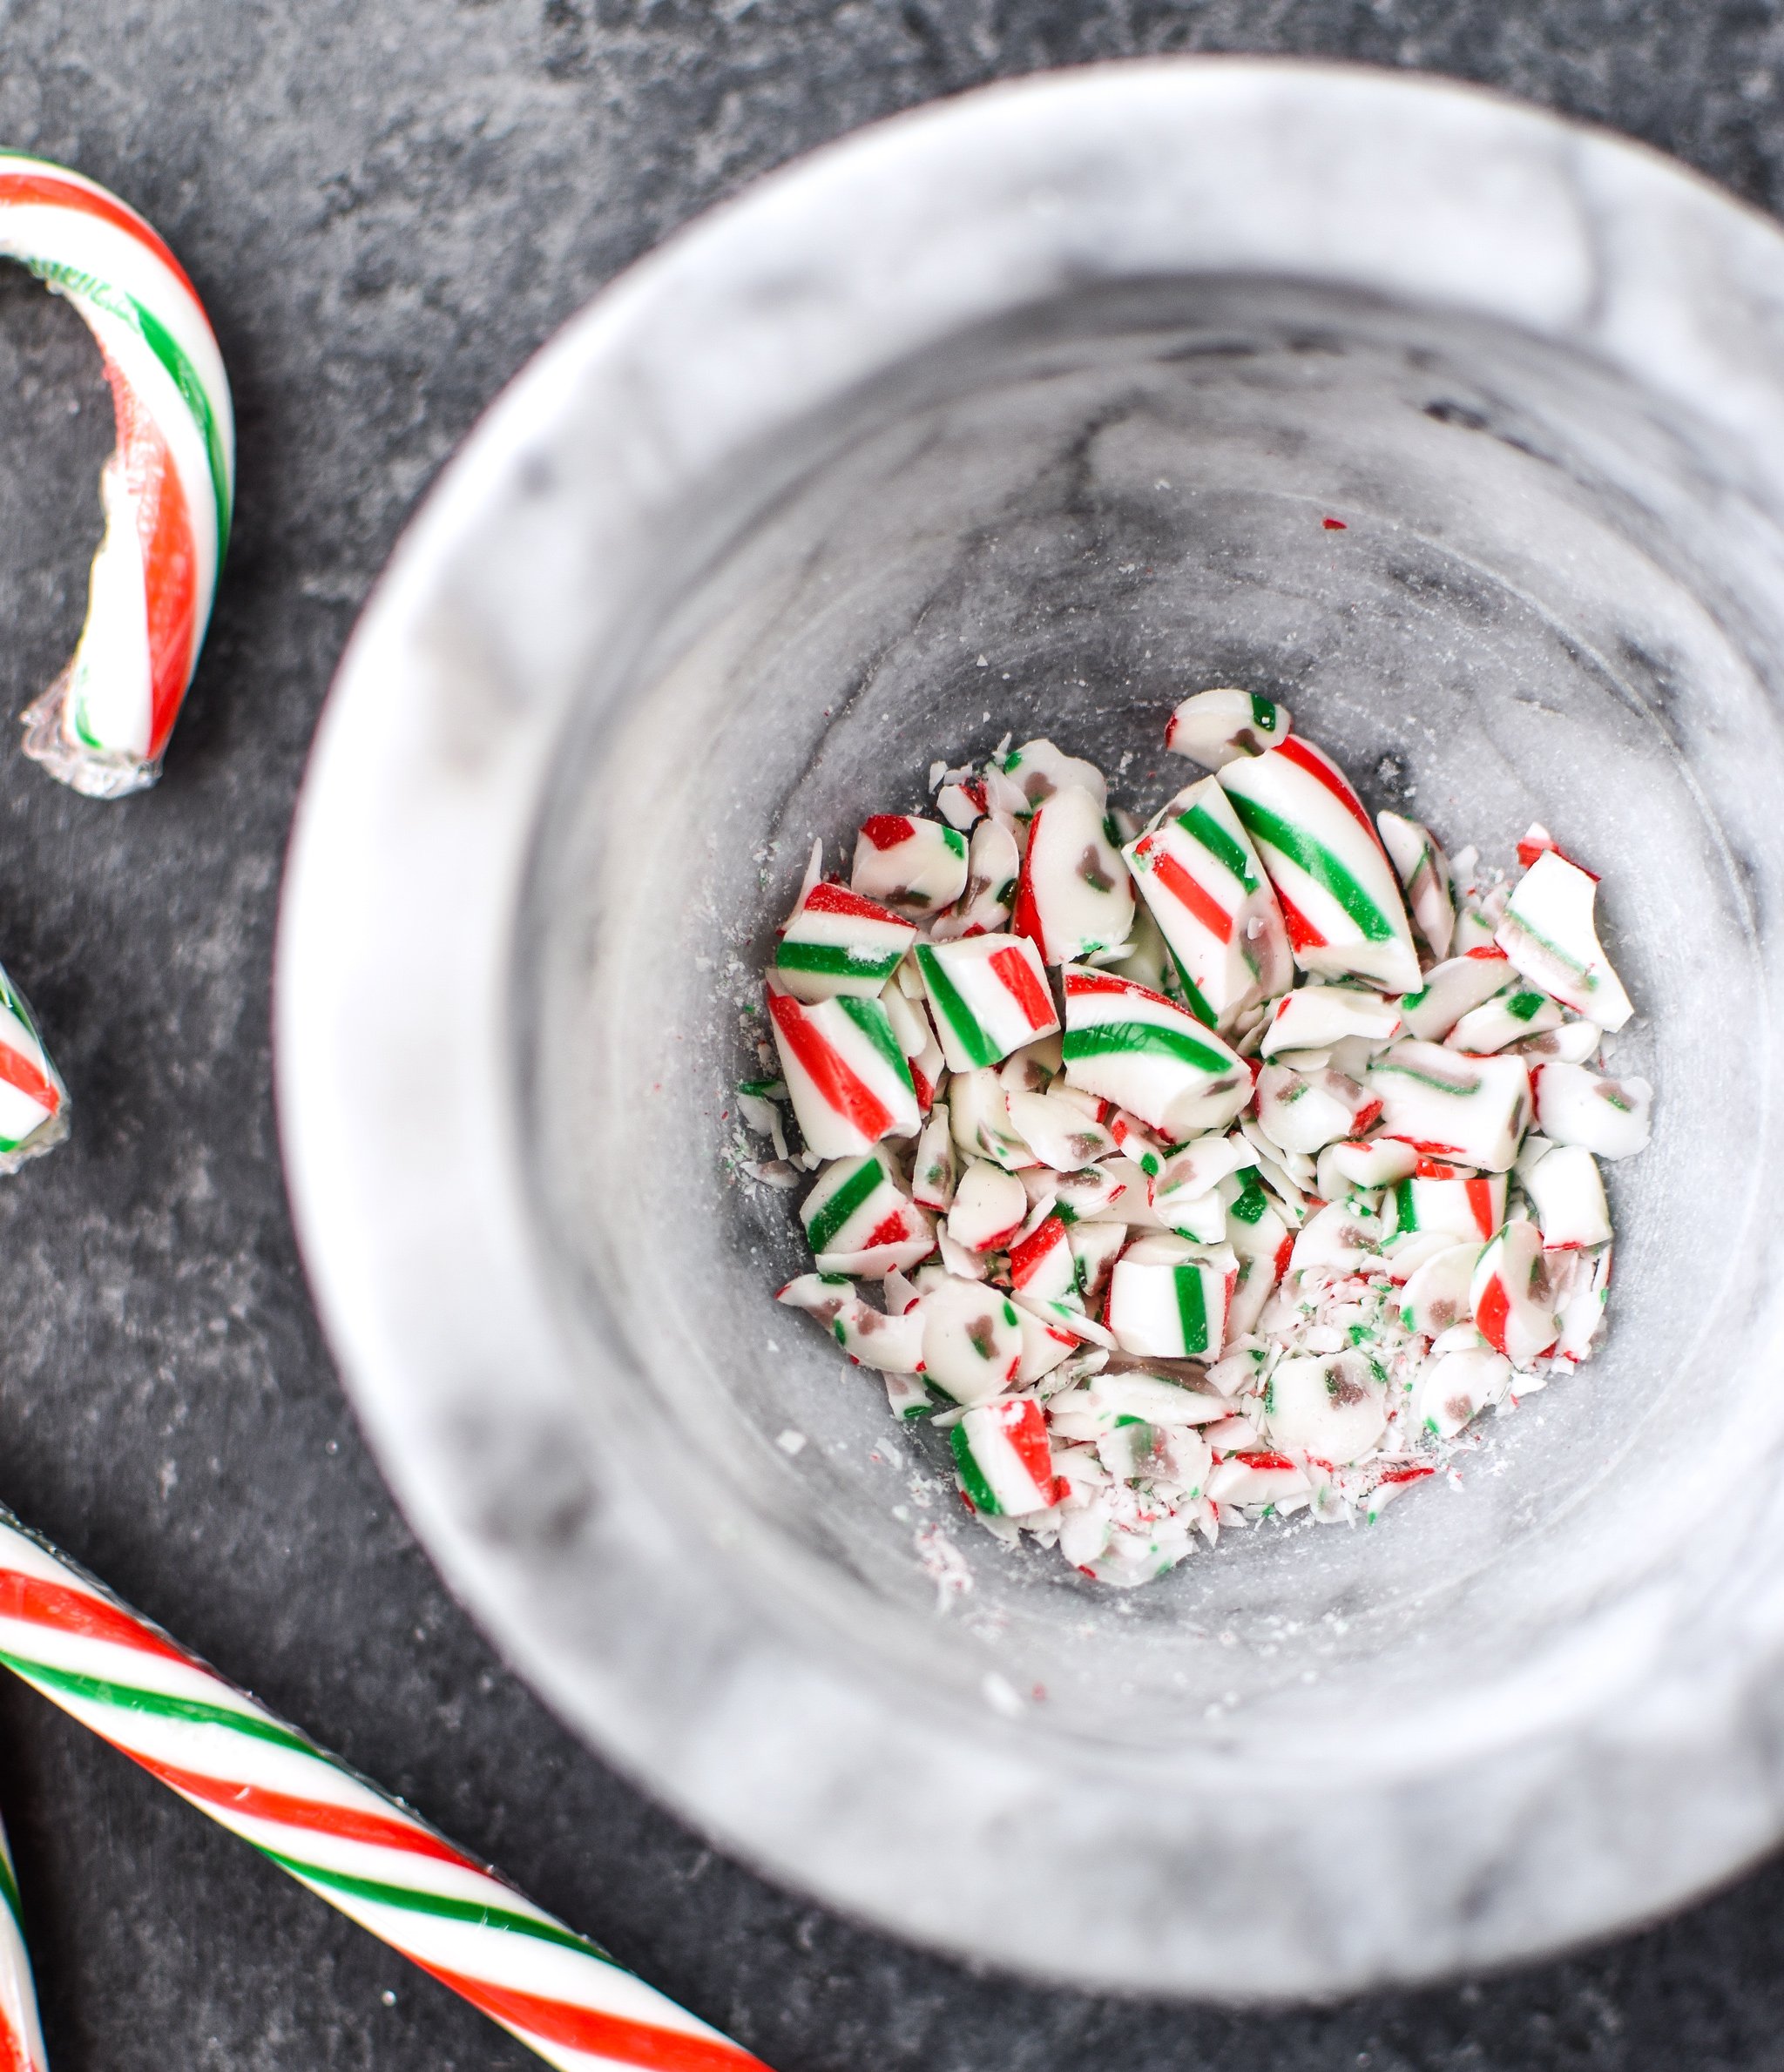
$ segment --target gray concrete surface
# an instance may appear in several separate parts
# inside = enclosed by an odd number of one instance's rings
[[[0,753],[0,954],[36,1002],[78,1105],[75,1143],[0,1192],[0,1495],[180,1635],[784,2072],[1159,2072],[1193,2068],[1444,2072],[1717,2072],[1784,2065],[1784,1866],[1642,1937],[1510,1978],[1267,2017],[1098,2000],[970,1974],[813,1910],[714,1853],[578,1747],[506,1672],[435,1581],[366,1457],[311,1316],[283,1205],[269,1093],[267,988],[280,854],[309,731],[353,612],[430,476],[507,376],[602,280],[691,213],[796,152],[883,112],[997,76],[1124,52],[1192,49],[1309,51],[1424,67],[1504,85],[1670,148],[1760,206],[1784,210],[1784,9],[1769,0],[0,0],[0,140],[79,165],[142,206],[177,247],[208,300],[236,384],[241,435],[240,520],[212,643],[159,791],[113,807],[85,803]],[[517,2068],[536,2061],[18,1687],[0,1685],[0,1798],[13,1831],[57,2072]],[[78,627],[110,415],[95,357],[73,315],[13,273],[0,280],[0,685],[15,708],[58,667]]]

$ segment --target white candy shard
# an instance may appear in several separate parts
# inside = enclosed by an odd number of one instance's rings
[[[1099,1318],[1104,1313],[1108,1286],[1114,1264],[1126,1243],[1125,1227],[1118,1224],[1078,1221],[1069,1227],[1070,1244],[1077,1277],[1077,1292],[1087,1313]]]
[[[1065,1002],[1064,1069],[1068,1083],[1115,1103],[1175,1143],[1229,1122],[1245,1107],[1251,1095],[1251,1076],[1247,1066],[1210,1030],[1166,1000],[1126,981],[1081,967],[1067,967],[1064,974]]]
[[[956,1178],[956,1162],[952,1137],[950,1111],[945,1107],[937,1107],[925,1123],[918,1140],[913,1164],[912,1196],[916,1204],[934,1211],[945,1211],[951,1203]]]
[[[1506,1355],[1515,1368],[1525,1368],[1555,1343],[1559,1326],[1548,1264],[1537,1226],[1527,1221],[1512,1221],[1487,1245],[1476,1265],[1470,1290],[1474,1322],[1482,1337],[1497,1351]]]
[[[877,1150],[855,1158],[838,1160],[828,1166],[801,1206],[801,1216],[820,1272],[877,1277],[917,1265],[936,1248],[932,1218],[907,1197],[887,1156]]]
[[[922,999],[910,997],[895,980],[879,996],[910,1075],[920,1112],[927,1117],[947,1074],[944,1059]]]
[[[1263,1394],[1267,1433],[1274,1447],[1303,1454],[1330,1466],[1348,1465],[1366,1457],[1380,1442],[1387,1425],[1382,1388],[1362,1353],[1352,1351],[1323,1357],[1289,1356],[1276,1362]]]
[[[1604,1316],[1611,1275],[1612,1248],[1608,1243],[1595,1253],[1577,1252],[1565,1255],[1565,1280],[1560,1301],[1561,1327],[1554,1351],[1556,1357],[1575,1363],[1585,1360]]]
[[[1580,1066],[1558,1062],[1541,1063],[1535,1074],[1537,1116],[1542,1132],[1558,1144],[1578,1146],[1604,1158],[1618,1159],[1637,1154],[1646,1147],[1651,1135],[1652,1085],[1641,1077],[1618,1081],[1604,1077]]]
[[[1428,1360],[1419,1379],[1414,1406],[1416,1421],[1428,1431],[1439,1438],[1455,1437],[1483,1407],[1502,1399],[1510,1380],[1510,1364],[1504,1355],[1477,1341],[1475,1348],[1449,1351]]]
[[[954,1074],[949,1080],[946,1095],[953,1142],[963,1154],[987,1158],[1013,1171],[1036,1164],[1035,1157],[1010,1119],[1006,1093],[995,1070],[985,1069]]]
[[[1595,1247],[1610,1240],[1612,1232],[1602,1178],[1591,1152],[1580,1145],[1559,1145],[1551,1150],[1523,1174],[1523,1183],[1535,1209],[1544,1247],[1551,1251]]]
[[[1017,1306],[1022,1335],[1022,1353],[1016,1378],[1016,1387],[1025,1389],[1051,1373],[1078,1350],[1082,1334],[1044,1316],[1037,1306],[1018,1301]]]
[[[1329,1204],[1313,1216],[1294,1238],[1289,1265],[1293,1272],[1318,1268],[1336,1275],[1364,1272],[1373,1265],[1386,1233],[1381,1218],[1359,1201]]]
[[[1256,1089],[1258,1120],[1267,1138],[1283,1151],[1309,1156],[1368,1127],[1382,1111],[1380,1095],[1332,1070],[1303,1075],[1281,1064],[1270,1064],[1259,1074]]]
[[[1458,955],[1435,966],[1425,976],[1421,990],[1402,996],[1398,1004],[1408,1036],[1422,1040],[1441,1042],[1463,1016],[1502,990],[1513,976],[1511,964],[1495,949]]]
[[[1375,816],[1381,838],[1402,885],[1413,922],[1437,960],[1448,958],[1455,927],[1455,914],[1450,894],[1450,867],[1428,829],[1420,823],[1386,810]]]
[[[862,1152],[887,1136],[915,1135],[922,1121],[910,1072],[881,1002],[846,996],[807,1005],[770,988],[767,1003],[783,1073],[796,1117],[808,1149],[821,1158],[842,1157]]]
[[[807,1003],[844,995],[872,999],[882,992],[916,938],[916,927],[883,907],[844,887],[821,881],[811,886],[776,944],[773,965],[787,993]]]
[[[1012,914],[1021,871],[1021,858],[1014,834],[1003,822],[989,818],[980,821],[971,834],[967,881],[960,900],[931,924],[930,938],[937,942],[1006,930]]]
[[[1207,1252],[1166,1233],[1145,1236],[1128,1248],[1113,1268],[1107,1303],[1108,1323],[1123,1353],[1178,1358],[1218,1358],[1225,1338],[1228,1300],[1238,1271],[1238,1257],[1227,1249]]]
[[[1395,1138],[1379,1137],[1367,1141],[1342,1140],[1328,1144],[1319,1154],[1314,1183],[1317,1194],[1329,1201],[1340,1198],[1347,1189],[1370,1191],[1395,1184],[1415,1175],[1419,1156],[1411,1145]]]
[[[942,784],[936,793],[936,807],[950,827],[963,833],[970,831],[986,812],[984,788],[982,783],[956,778]]]
[[[1531,982],[1609,1032],[1621,1029],[1632,1013],[1631,1003],[1598,940],[1593,915],[1597,886],[1594,877],[1553,849],[1540,854],[1512,892],[1506,911],[1494,935],[1498,946]]]
[[[959,1178],[945,1227],[951,1241],[970,1252],[983,1254],[1008,1248],[1028,1214],[1028,1199],[1020,1178],[989,1161],[973,1160]]]
[[[1112,1154],[1117,1146],[1112,1133],[1061,1093],[1016,1093],[1005,1096],[1010,1122],[1042,1164],[1061,1172],[1078,1171]]]
[[[1215,771],[1239,757],[1256,755],[1289,736],[1291,723],[1288,710],[1269,699],[1236,688],[1219,687],[1193,694],[1177,705],[1165,730],[1166,748]]]
[[[948,1068],[958,1073],[996,1064],[1012,1051],[1060,1027],[1043,966],[1032,944],[1018,935],[988,934],[951,942],[918,945],[916,955]]]
[[[1012,1286],[1016,1292],[1044,1302],[1066,1300],[1079,1295],[1078,1266],[1071,1240],[1073,1228],[1056,1215],[1049,1215],[1025,1237],[1010,1248],[1010,1269]]]
[[[1027,1399],[997,1402],[968,1410],[950,1433],[950,1444],[963,1488],[976,1511],[990,1516],[1019,1516],[1051,1508],[1064,1492],[1053,1469],[1044,1418],[1037,1403]]]
[[[1225,766],[1220,775],[1277,892],[1297,965],[1327,977],[1358,976],[1396,995],[1418,989],[1420,969],[1397,880],[1364,807],[1335,762],[1298,736],[1277,748]]]
[[[1193,1011],[1207,1025],[1230,1032],[1247,1009],[1293,985],[1294,967],[1282,913],[1256,853],[1218,778],[1208,778],[1171,801],[1155,827],[1122,852],[1145,902],[1174,957],[1179,982]]]
[[[1564,1023],[1551,1030],[1519,1040],[1514,1048],[1531,1062],[1532,1071],[1539,1062],[1555,1061],[1576,1064],[1588,1064],[1599,1049],[1603,1034],[1595,1023],[1582,1020]]]
[[[1134,908],[1132,880],[1105,826],[1103,800],[1077,784],[1058,789],[1036,809],[1016,902],[1015,929],[1035,943],[1046,964],[1072,963],[1125,944],[1131,930]]]
[[[1213,1456],[1206,1441],[1194,1431],[1129,1416],[1097,1441],[1097,1452],[1103,1465],[1117,1479],[1171,1483],[1199,1498],[1213,1468]]]
[[[1240,1507],[1278,1506],[1298,1495],[1307,1495],[1312,1486],[1305,1472],[1290,1459],[1269,1452],[1236,1453],[1219,1463],[1211,1473],[1205,1490],[1208,1497],[1223,1505],[1229,1504]]]
[[[1285,1051],[1300,1051],[1334,1044],[1348,1036],[1362,1036],[1375,1047],[1385,1044],[1403,1033],[1401,1009],[1374,991],[1341,985],[1307,985],[1276,1001],[1265,1026],[1259,1053],[1270,1059]]]
[[[940,822],[916,815],[876,814],[862,823],[851,867],[851,888],[865,898],[918,919],[938,914],[958,900],[965,886],[968,872],[968,844],[960,832]]]
[[[936,1279],[926,1286],[916,1314],[920,1319],[923,1372],[929,1382],[959,1404],[974,1405],[990,1400],[1016,1381],[1024,1353],[1021,1317],[1012,1299],[998,1291],[952,1275]]]
[[[1031,813],[1058,791],[1073,786],[1082,787],[1091,794],[1100,808],[1106,805],[1106,780],[1094,763],[1066,754],[1045,738],[1029,741],[1007,756],[1001,766],[1001,775],[1016,786],[1021,810]]]
[[[1480,1243],[1468,1242],[1446,1246],[1424,1261],[1407,1279],[1401,1296],[1401,1315],[1407,1328],[1433,1339],[1473,1315],[1472,1289],[1474,1271],[1483,1248]]]
[[[922,1365],[921,1319],[915,1313],[895,1313],[876,1310],[866,1302],[843,1276],[814,1273],[800,1277],[780,1290],[777,1300],[801,1309],[828,1328],[841,1347],[855,1363],[891,1374],[910,1375]]]
[[[1382,1133],[1405,1139],[1429,1156],[1491,1171],[1509,1170],[1531,1114],[1530,1076],[1524,1061],[1514,1055],[1475,1058],[1432,1043],[1408,1039],[1396,1043],[1368,1066],[1368,1087],[1382,1102]]]
[[[1446,1047],[1477,1055],[1494,1054],[1517,1041],[1559,1029],[1565,1019],[1561,1008],[1545,995],[1523,984],[1514,984],[1463,1016],[1445,1039]]]

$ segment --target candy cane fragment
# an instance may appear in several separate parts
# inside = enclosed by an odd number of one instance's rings
[[[990,1516],[1018,1516],[1050,1508],[1064,1496],[1067,1486],[1054,1474],[1046,1423],[1038,1403],[1026,1399],[998,1401],[968,1410],[949,1435],[960,1483],[976,1510]]]
[[[1230,687],[1220,687],[1193,694],[1177,705],[1165,730],[1166,748],[1214,771],[1241,757],[1257,755],[1289,736],[1291,723],[1287,709],[1260,695]]]
[[[1495,942],[1530,982],[1608,1032],[1621,1029],[1633,1011],[1626,993],[1600,945],[1594,920],[1597,880],[1553,849],[1542,852],[1512,891],[1504,917],[1495,932]]]
[[[1423,825],[1387,810],[1376,816],[1377,830],[1402,886],[1413,921],[1435,958],[1441,961],[1449,957],[1455,928],[1455,913],[1450,894],[1450,874],[1448,861]]]
[[[1225,1338],[1227,1306],[1239,1262],[1231,1252],[1206,1253],[1172,1235],[1159,1233],[1141,1238],[1126,1250],[1113,1268],[1107,1303],[1107,1319],[1118,1345],[1124,1353],[1179,1358],[1218,1358]]]
[[[14,1867],[3,1827],[0,1827],[0,2066],[6,2072],[46,2072],[46,2058]]]
[[[1371,1373],[1366,1360],[1355,1352],[1321,1357],[1293,1356],[1278,1360],[1265,1387],[1264,1404],[1269,1441],[1279,1449],[1306,1454],[1332,1465],[1347,1465],[1366,1455],[1379,1442],[1387,1424],[1382,1387]]]
[[[846,994],[868,999],[880,996],[917,935],[916,927],[884,908],[841,886],[821,881],[811,886],[777,943],[773,962],[786,992],[807,1004]]]
[[[1024,744],[1005,758],[998,773],[1014,786],[1019,810],[1031,813],[1061,789],[1077,786],[1088,791],[1101,808],[1106,802],[1106,780],[1099,767],[1087,760],[1067,754],[1044,737]]]
[[[1110,840],[1104,802],[1080,785],[1059,787],[1044,800],[1033,815],[1015,909],[1015,928],[1035,943],[1047,964],[1073,962],[1125,944],[1132,928],[1134,905],[1132,881],[1115,844]]]
[[[935,1250],[935,1232],[929,1215],[908,1197],[887,1155],[876,1149],[856,1157],[838,1159],[826,1169],[801,1206],[801,1216],[819,1272],[876,1278],[917,1265]]]
[[[0,1173],[12,1174],[27,1160],[53,1148],[69,1135],[69,1105],[67,1091],[43,1043],[29,1008],[3,970],[0,970]]]
[[[1559,1326],[1540,1232],[1533,1223],[1511,1222],[1484,1248],[1473,1272],[1470,1296],[1475,1325],[1487,1343],[1510,1360],[1514,1367],[1525,1368],[1555,1343]]]
[[[846,1354],[857,1364],[889,1373],[908,1375],[918,1372],[922,1367],[922,1319],[913,1312],[877,1311],[869,1306],[846,1276],[828,1272],[800,1276],[779,1290],[777,1301],[801,1310],[830,1331]]]
[[[1559,1006],[1547,996],[1520,982],[1504,989],[1461,1016],[1444,1041],[1445,1046],[1475,1055],[1487,1055],[1504,1049],[1515,1042],[1555,1030],[1564,1025],[1564,1016]]]
[[[923,1371],[928,1381],[958,1403],[972,1406],[989,1400],[1015,1382],[1024,1352],[1021,1317],[1010,1298],[979,1283],[949,1275],[934,1279],[925,1287],[917,1313],[921,1317]]]
[[[1521,1172],[1522,1182],[1535,1210],[1544,1247],[1551,1251],[1591,1248],[1610,1241],[1612,1232],[1603,1182],[1591,1151],[1580,1145],[1556,1145]]]
[[[1390,1234],[1442,1233],[1484,1244],[1504,1223],[1508,1184],[1504,1173],[1468,1174],[1428,1159],[1416,1176],[1396,1183],[1388,1198]]]
[[[846,1157],[866,1151],[886,1137],[915,1135],[922,1120],[909,1068],[881,1002],[843,996],[808,1006],[770,988],[767,1004],[782,1068],[796,1118],[809,1150],[822,1158]]]
[[[1522,1059],[1513,1056],[1472,1057],[1434,1043],[1410,1039],[1398,1042],[1370,1063],[1367,1075],[1368,1087],[1382,1102],[1381,1125],[1383,1134],[1402,1137],[1432,1157],[1490,1171],[1504,1171],[1510,1167],[1531,1114],[1530,1075]]]
[[[24,715],[25,752],[62,780],[90,796],[117,798],[153,783],[202,647],[229,530],[234,486],[234,427],[229,387],[210,322],[187,277],[153,228],[112,192],[82,175],[23,154],[0,153],[0,253],[17,260],[76,307],[99,346],[112,395],[118,442],[101,476],[106,531],[91,571],[88,615],[71,663]]]
[[[1295,962],[1301,969],[1327,977],[1358,976],[1394,995],[1416,990],[1421,972],[1397,880],[1366,810],[1335,762],[1297,736],[1279,747],[1225,765],[1219,775],[1278,894]]]
[[[405,1807],[331,1758],[105,1591],[84,1572],[0,1512],[0,1662],[220,1824],[253,1844],[280,1867],[490,2016],[529,2048],[564,2072],[628,2066],[654,2072],[743,2072],[760,2062],[647,1986],[443,1839]]]
[[[1018,935],[987,934],[956,942],[918,944],[916,956],[946,1063],[957,1073],[994,1065],[1017,1049],[1058,1029],[1059,1023],[1039,955],[1031,942]]]
[[[1555,1144],[1580,1147],[1600,1157],[1615,1160],[1637,1154],[1646,1147],[1651,1136],[1653,1090],[1648,1082],[1636,1076],[1618,1082],[1581,1067],[1559,1062],[1542,1063],[1534,1076],[1537,1120],[1542,1133]]]
[[[1511,965],[1495,947],[1453,957],[1432,968],[1417,993],[1405,995],[1396,1002],[1408,1035],[1419,1040],[1440,1041],[1448,1036],[1463,1016],[1502,991],[1514,977]]]
[[[961,898],[968,876],[968,842],[957,830],[916,815],[875,815],[861,826],[852,862],[851,889],[868,901],[922,918],[939,913]]]
[[[1220,1039],[1188,1013],[1131,982],[1080,967],[1067,967],[1063,975],[1065,1002],[1064,1069],[1068,1083],[1118,1104],[1176,1142],[1222,1125],[1238,1115],[1249,1100],[1252,1079],[1243,1063]]]

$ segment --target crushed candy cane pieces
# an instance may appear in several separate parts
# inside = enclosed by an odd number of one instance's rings
[[[767,1014],[734,1111],[764,1150],[735,1170],[794,1198],[814,1266],[779,1291],[882,1382],[894,1419],[939,1426],[965,1507],[1007,1546],[1029,1535],[1104,1587],[1152,1583],[1231,1526],[1273,1516],[1374,1524],[1392,1501],[1481,1441],[1480,1419],[1578,1367],[1604,1326],[1613,1232],[1602,1164],[1639,1154],[1652,1132],[1652,1086],[1602,1070],[1602,1039],[1633,1014],[1597,933],[1598,879],[1533,827],[1509,876],[1392,811],[1371,820],[1344,774],[1268,698],[1220,688],[1187,698],[1170,719],[1166,746],[1209,770],[1139,827],[1095,765],[1045,738],[929,774],[935,813],[875,813],[862,822],[848,887],[827,878],[816,847],[768,958]]]

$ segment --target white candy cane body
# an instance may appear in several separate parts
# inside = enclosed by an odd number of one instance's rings
[[[69,1104],[66,1090],[43,1043],[28,1006],[3,971],[0,969],[0,1173],[11,1173],[28,1159],[51,1149],[68,1136]]]
[[[1582,1145],[1557,1145],[1522,1171],[1523,1184],[1535,1209],[1544,1247],[1551,1251],[1591,1248],[1609,1241],[1612,1233],[1603,1181],[1592,1154]]]
[[[1384,1134],[1402,1137],[1429,1156],[1487,1171],[1502,1172],[1510,1167],[1531,1116],[1530,1075],[1523,1060],[1516,1056],[1470,1056],[1435,1043],[1408,1039],[1394,1044],[1368,1067],[1368,1089],[1382,1100],[1381,1127]]]
[[[864,998],[877,997],[892,979],[902,959],[916,939],[916,927],[886,908],[844,887],[820,881],[808,890],[777,944],[773,963],[785,991],[808,1004],[846,994]]]
[[[632,2066],[660,2072],[742,2072],[759,2062],[622,1968],[427,1826],[409,1810],[341,1765],[111,1596],[84,1573],[0,1513],[0,1662],[225,1827],[251,1842],[294,1878],[493,2017],[536,2054],[569,2072]]]
[[[1389,811],[1377,814],[1377,828],[1403,888],[1413,921],[1436,960],[1448,958],[1455,929],[1455,914],[1450,894],[1450,876],[1448,862],[1428,830],[1421,824]]]
[[[1250,1098],[1251,1079],[1247,1068],[1221,1040],[1192,1015],[1131,982],[1079,967],[1068,967],[1063,975],[1065,999],[1064,1070],[1068,1083],[1116,1103],[1174,1142],[1222,1126],[1238,1115]]]
[[[1489,1055],[1533,1036],[1548,1034],[1564,1025],[1564,1017],[1559,1006],[1544,994],[1521,983],[1506,988],[1483,1004],[1464,1013],[1444,1040],[1445,1046],[1474,1055]]]
[[[1599,943],[1594,916],[1597,882],[1591,874],[1552,849],[1540,854],[1512,891],[1504,918],[1494,934],[1497,944],[1530,982],[1609,1032],[1622,1029],[1632,1011],[1629,998]]]
[[[1260,1055],[1269,1059],[1281,1053],[1324,1049],[1355,1036],[1377,1047],[1400,1036],[1404,1025],[1400,1009],[1377,993],[1342,985],[1308,986],[1299,988],[1274,1003],[1259,1045]]]
[[[0,1827],[0,2067],[6,2072],[46,2072],[46,2060],[16,1878],[4,1830]]]
[[[1455,956],[1436,966],[1426,975],[1420,991],[1402,996],[1397,1004],[1408,1036],[1423,1041],[1443,1041],[1464,1016],[1501,991],[1514,975],[1511,965],[1496,948]]]
[[[113,194],[82,175],[19,154],[0,154],[0,253],[19,260],[74,305],[99,344],[114,401],[118,443],[101,477],[107,530],[92,567],[88,618],[69,666],[26,715],[26,751],[65,782],[92,796],[116,797],[152,783],[202,647],[230,523],[234,480],[234,429],[229,387],[209,321],[182,268],[151,226]]]
[[[1280,1360],[1272,1372],[1264,1399],[1268,1434],[1273,1444],[1281,1449],[1304,1454],[1332,1466],[1348,1465],[1364,1457],[1380,1443],[1387,1422],[1382,1388],[1360,1355],[1342,1353],[1328,1356],[1292,1356]]]
[[[1060,1026],[1038,952],[1026,938],[1010,935],[986,934],[956,942],[919,944],[916,955],[939,1040],[949,1069],[958,1073],[994,1065],[1012,1052]]]
[[[1441,1233],[1483,1244],[1496,1233],[1504,1221],[1508,1183],[1504,1174],[1463,1174],[1434,1161],[1423,1160],[1416,1174],[1395,1183],[1389,1197],[1389,1218],[1395,1233]]]
[[[863,1153],[886,1137],[913,1135],[920,1129],[921,1118],[913,1079],[885,1010],[879,1002],[843,996],[808,1006],[770,987],[767,1005],[793,1107],[809,1150],[827,1159]]]
[[[1383,1110],[1380,1096],[1334,1070],[1305,1074],[1273,1063],[1260,1072],[1256,1088],[1259,1124],[1268,1138],[1284,1151],[1309,1156],[1368,1128]]]
[[[1226,765],[1220,777],[1276,889],[1296,963],[1304,970],[1328,977],[1358,976],[1394,995],[1416,990],[1422,981],[1398,881],[1366,812],[1338,766],[1310,744],[1294,736],[1280,747]]]
[[[1175,798],[1159,826],[1122,852],[1139,890],[1174,959],[1189,1004],[1208,1026],[1229,1031],[1247,1009],[1291,987],[1294,969],[1282,913],[1256,853],[1219,780],[1212,777]]]

